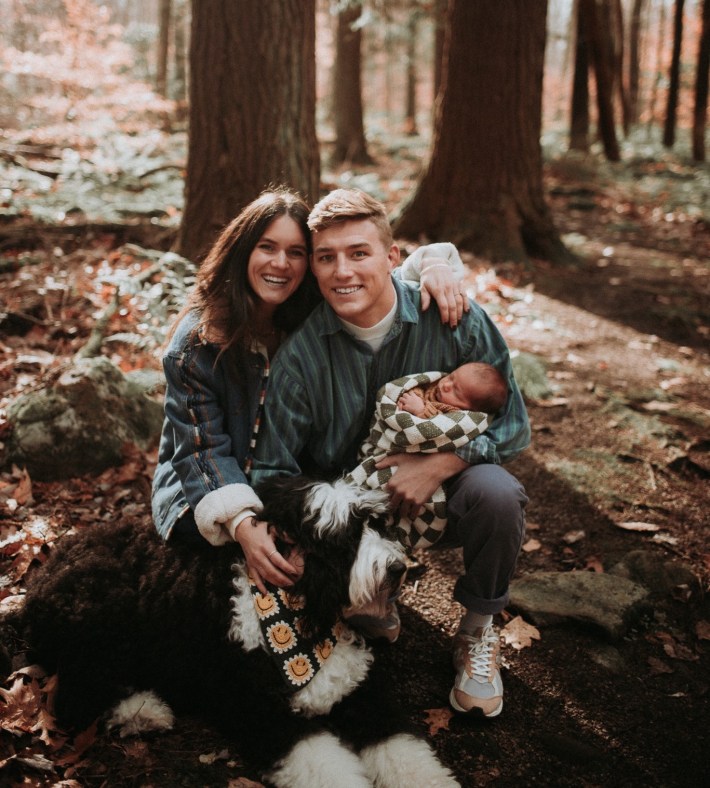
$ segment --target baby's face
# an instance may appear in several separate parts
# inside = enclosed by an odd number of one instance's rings
[[[470,365],[464,365],[439,380],[435,392],[435,397],[438,401],[458,409],[476,410],[476,402],[480,401],[482,387],[474,367]]]

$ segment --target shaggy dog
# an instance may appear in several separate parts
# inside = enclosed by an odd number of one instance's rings
[[[290,788],[453,786],[458,784],[425,742],[406,732],[406,725],[388,699],[388,677],[378,675],[371,648],[342,621],[351,615],[381,615],[404,579],[404,555],[391,529],[385,494],[338,481],[332,484],[292,478],[269,481],[258,491],[266,506],[260,517],[274,524],[283,540],[299,543],[306,553],[304,573],[293,589],[253,597],[239,546],[165,545],[151,528],[120,525],[99,526],[62,541],[29,587],[24,612],[25,636],[37,661],[59,676],[54,712],[61,723],[80,729],[107,712],[107,725],[125,735],[172,727],[172,710],[203,714],[216,723],[263,772],[270,784]],[[290,682],[298,684],[301,664],[318,668],[305,685],[293,687],[284,678],[284,666],[272,657],[288,624],[276,623],[266,636],[259,617],[270,616],[269,604],[279,607],[281,599],[294,603],[300,618],[294,629],[305,645],[290,668]]]

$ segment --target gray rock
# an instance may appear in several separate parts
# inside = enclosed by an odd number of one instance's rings
[[[649,591],[652,597],[673,597],[679,601],[687,601],[692,598],[699,598],[702,594],[702,583],[692,570],[684,563],[668,559],[664,556],[648,550],[634,550],[625,555],[623,559],[609,570],[610,574],[629,579],[646,587]]]
[[[572,623],[600,629],[611,638],[618,639],[624,635],[633,621],[648,608],[648,593],[646,589],[628,579],[614,575],[581,571],[568,572],[538,572],[529,574],[513,581],[510,592],[511,606],[517,609],[534,623],[541,625]]]
[[[141,387],[127,379],[117,367],[104,357],[76,360],[56,374],[42,388],[19,397],[7,408],[7,419],[13,427],[5,448],[4,461],[27,467],[31,477],[41,480],[52,480],[98,472],[122,462],[124,444],[133,443],[144,449],[154,444],[159,437],[163,416],[163,405],[145,395]]]

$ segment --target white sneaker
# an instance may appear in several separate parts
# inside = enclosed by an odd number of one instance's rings
[[[453,663],[457,674],[449,698],[450,704],[455,711],[466,713],[481,714],[486,717],[495,717],[501,713],[503,705],[503,687],[500,672],[500,638],[495,628],[491,625],[476,629],[473,634],[459,631],[454,637],[453,650]]]

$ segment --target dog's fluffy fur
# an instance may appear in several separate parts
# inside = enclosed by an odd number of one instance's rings
[[[120,525],[95,528],[61,542],[29,588],[24,611],[25,635],[39,663],[59,674],[55,711],[61,723],[79,728],[106,713],[107,725],[126,735],[169,728],[173,723],[173,710],[205,714],[236,740],[242,754],[261,768],[270,784],[292,788],[344,786],[454,786],[458,784],[423,741],[405,732],[404,724],[387,700],[387,678],[376,676],[371,648],[358,635],[340,642],[309,684],[290,696],[265,649],[238,546],[164,545],[152,529]],[[305,571],[294,590],[305,596],[305,626],[316,638],[329,632],[339,615],[380,614],[403,578],[403,553],[388,525],[385,495],[337,481],[333,484],[294,478],[268,481],[259,491],[266,508],[261,516],[279,527],[283,536],[300,544],[306,551]]]

